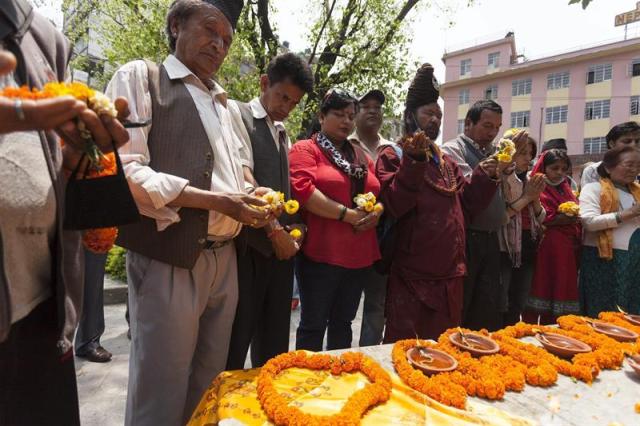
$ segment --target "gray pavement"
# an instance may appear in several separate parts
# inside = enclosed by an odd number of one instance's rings
[[[94,363],[75,357],[80,407],[81,423],[86,426],[121,426],[124,422],[124,416],[128,376],[129,342],[126,335],[128,328],[125,318],[125,308],[126,284],[105,277],[105,317],[106,329],[101,341],[102,345],[113,354],[112,361],[104,364]],[[299,322],[300,310],[299,308],[292,312],[290,328],[290,349],[294,349],[295,343],[295,331]],[[358,342],[362,313],[362,301],[353,324],[354,345]]]

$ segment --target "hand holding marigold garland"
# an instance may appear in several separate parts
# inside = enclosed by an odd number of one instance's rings
[[[391,397],[391,377],[382,367],[370,358],[359,352],[346,352],[339,357],[335,357],[327,354],[310,354],[304,351],[296,351],[279,355],[271,359],[261,368],[257,381],[257,390],[258,398],[267,416],[277,425],[303,425],[307,426],[336,425],[352,425],[359,424],[362,417],[366,411],[377,404],[385,402]],[[366,375],[372,383],[353,393],[338,414],[327,416],[314,415],[302,412],[299,408],[290,406],[284,398],[278,393],[273,382],[277,375],[282,371],[291,367],[306,368],[317,370],[328,370],[334,375],[339,375],[343,373],[353,373],[359,371]]]
[[[580,212],[580,208],[578,204],[572,201],[562,202],[558,207],[558,212],[566,215],[571,217],[578,216]]]
[[[299,209],[299,205],[298,201],[293,199],[285,201],[285,197],[283,192],[272,190],[260,196],[267,204],[263,206],[253,206],[256,208],[262,210],[268,209],[272,211],[279,211],[283,209],[287,214],[292,215],[296,213]]]
[[[357,208],[364,211],[368,213],[375,212],[382,212],[382,206],[377,201],[375,196],[372,192],[368,192],[368,193],[356,195],[353,200]]]
[[[496,155],[497,161],[504,163],[511,163],[513,159],[513,156],[516,152],[516,147],[513,141],[509,139],[503,138],[498,141],[498,149]]]
[[[91,88],[82,83],[77,82],[69,83],[50,82],[44,85],[43,89],[30,89],[26,86],[20,87],[6,87],[0,91],[0,96],[13,99],[37,100],[54,98],[66,96],[71,96],[83,102],[98,115],[107,115],[116,119],[118,112],[113,102],[102,93]],[[85,146],[84,151],[87,155],[91,163],[91,168],[100,169],[101,160],[104,156],[93,140],[93,137],[82,121],[78,121],[77,125],[81,135],[85,142]]]

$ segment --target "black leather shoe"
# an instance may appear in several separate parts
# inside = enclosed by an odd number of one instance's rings
[[[91,349],[84,353],[80,354],[76,354],[76,356],[87,359],[89,362],[105,363],[110,361],[112,357],[111,353],[101,346],[97,347],[98,348]]]

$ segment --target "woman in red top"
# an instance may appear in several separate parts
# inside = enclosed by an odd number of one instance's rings
[[[371,192],[377,197],[381,187],[375,175],[372,162],[360,148],[351,144],[346,138],[353,130],[358,103],[355,97],[340,89],[331,89],[325,96],[321,105],[320,120],[321,130],[310,139],[296,142],[289,152],[291,189],[293,195],[303,206],[302,215],[308,229],[299,264],[299,286],[301,306],[301,319],[297,331],[296,348],[317,351],[323,350],[324,335],[327,330],[327,350],[351,347],[352,337],[351,323],[355,317],[365,279],[373,263],[380,257],[375,230],[380,214],[379,209],[369,213],[357,208],[354,202],[355,195]]]

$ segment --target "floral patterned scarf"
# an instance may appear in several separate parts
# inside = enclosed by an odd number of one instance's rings
[[[339,169],[351,178],[364,181],[368,172],[367,163],[362,164],[358,164],[358,156],[356,152],[355,159],[356,163],[355,164],[348,161],[343,154],[328,138],[324,133],[320,132],[316,135],[316,143],[322,150],[330,161]],[[345,143],[349,143],[347,140]]]

